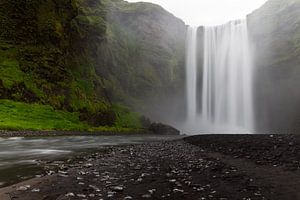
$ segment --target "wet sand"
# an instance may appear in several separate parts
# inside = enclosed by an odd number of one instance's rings
[[[55,173],[49,167],[49,174],[55,174],[34,179],[12,186],[0,189],[0,200],[12,199],[33,200],[45,199],[49,200],[80,199],[157,199],[182,200],[180,199],[195,200],[201,199],[236,200],[265,199],[282,200],[300,199],[300,172],[299,168],[300,154],[300,137],[291,135],[209,135],[190,137],[183,140],[159,142],[150,142],[143,144],[131,145],[116,147],[106,147],[100,151],[85,155],[79,162],[57,162]],[[48,162],[45,167],[52,165]]]

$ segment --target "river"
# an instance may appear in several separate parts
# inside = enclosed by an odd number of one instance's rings
[[[2,187],[16,183],[45,173],[41,164],[42,162],[51,161],[62,159],[69,159],[81,153],[86,153],[99,150],[104,147],[111,146],[129,145],[134,144],[139,144],[147,142],[162,141],[162,140],[167,141],[181,138],[183,136],[175,136],[139,135],[125,135],[123,136],[120,135],[116,136],[82,136],[60,137],[43,137],[28,138],[20,137],[0,138],[0,187]]]

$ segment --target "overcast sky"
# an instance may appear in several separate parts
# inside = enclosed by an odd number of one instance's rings
[[[187,24],[195,26],[202,25],[217,25],[225,23],[231,20],[245,18],[246,15],[250,13],[264,4],[268,0],[142,0],[148,2],[152,2],[160,5],[173,14],[178,17],[184,20]],[[141,0],[127,0],[130,2],[137,2]]]

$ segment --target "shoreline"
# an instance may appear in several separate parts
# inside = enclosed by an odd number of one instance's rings
[[[200,199],[237,200],[244,199],[263,200],[267,199],[278,200],[300,199],[300,159],[300,136],[296,135],[205,135],[188,137],[180,140],[151,142],[140,144],[122,146],[108,147],[82,157],[82,161],[62,162],[57,163],[58,170],[54,174],[32,179],[18,184],[0,189],[0,200],[7,200],[14,199],[31,200],[47,199],[52,200],[87,199],[114,199],[118,200],[131,199],[152,199],[183,200]],[[56,162],[46,164],[50,166]]]
[[[158,135],[148,130],[126,131],[122,132],[122,131],[117,132],[109,131],[98,131],[94,132],[82,131],[12,131],[0,130],[0,137],[6,137],[4,138],[11,137],[50,137],[69,136],[104,136],[123,135]]]

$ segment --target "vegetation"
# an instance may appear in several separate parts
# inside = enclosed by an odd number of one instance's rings
[[[117,119],[115,125],[116,127],[121,128],[138,129],[142,129],[143,127],[142,123],[141,122],[141,117],[142,117],[139,113],[131,112],[129,108],[123,106],[118,104],[114,105],[113,106],[113,110],[116,114],[117,115]]]
[[[74,113],[63,111],[58,111],[47,105],[29,104],[11,101],[12,100],[0,100],[0,129],[19,130],[83,130],[88,130],[89,126],[85,123],[79,120],[79,113]]]
[[[121,132],[134,131],[144,129],[140,122],[140,118],[139,114],[135,113],[131,113],[130,110],[119,105],[117,105],[114,109],[119,113],[117,121],[114,126],[106,126],[94,127],[89,125],[85,122],[80,121],[80,114],[77,112],[69,112],[65,111],[57,110],[48,105],[31,104],[16,102],[9,100],[0,100],[0,130],[50,130],[79,131],[98,131]]]
[[[50,0],[46,1],[36,0],[16,1],[2,0],[0,10],[0,99],[10,99],[1,101],[1,128],[13,129],[54,130],[124,130],[139,129],[143,127],[140,119],[140,115],[123,106],[134,107],[142,107],[143,100],[155,95],[173,93],[182,80],[181,66],[184,60],[184,31],[179,30],[180,34],[175,31],[164,30],[166,25],[174,26],[170,22],[178,22],[181,28],[185,30],[184,23],[172,16],[160,7],[152,4],[143,3],[131,4],[121,0],[106,0],[102,1],[86,0]],[[28,121],[24,121],[23,111],[34,110]],[[165,15],[169,18],[164,21],[151,18],[156,15]],[[153,38],[149,37],[149,26],[153,32]],[[164,34],[171,34],[170,41],[159,38],[170,38]],[[64,122],[59,123],[54,120],[55,116]],[[20,116],[17,116],[16,110],[20,108]],[[178,41],[182,42],[177,45]]]

